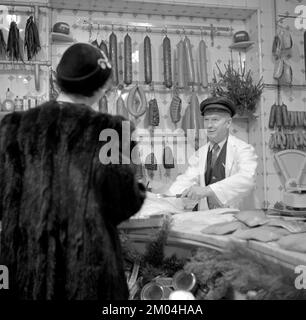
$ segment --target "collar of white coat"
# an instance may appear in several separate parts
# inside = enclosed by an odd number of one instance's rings
[[[225,162],[225,175],[227,178],[230,174],[233,165],[234,159],[235,147],[237,139],[233,135],[229,135],[227,139],[226,164]],[[206,170],[206,164],[207,154],[209,149],[210,143],[206,143],[203,147],[199,148],[198,152],[199,162],[200,167],[201,166],[200,170],[202,175],[202,173],[204,174]]]

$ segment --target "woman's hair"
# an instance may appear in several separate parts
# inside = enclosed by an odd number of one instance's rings
[[[64,53],[57,67],[57,84],[61,91],[70,94],[75,94],[89,97],[93,96],[94,92],[105,85],[111,74],[111,65],[104,53],[97,48],[90,44],[84,43],[78,43],[69,47]]]

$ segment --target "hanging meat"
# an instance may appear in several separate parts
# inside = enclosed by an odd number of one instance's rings
[[[181,105],[182,105],[180,97],[176,94],[175,94],[172,99],[170,106],[170,116],[172,121],[175,125],[180,121],[181,117]]]
[[[185,56],[185,48],[184,43],[182,40],[178,43],[177,48],[177,85],[179,89],[185,88],[186,83],[185,80],[185,65],[186,61]]]
[[[108,103],[106,95],[105,95],[99,100],[98,104],[99,108],[99,112],[104,113],[108,113]]]
[[[124,82],[126,85],[130,85],[131,84],[133,79],[132,74],[132,42],[131,37],[127,34],[124,39]]]
[[[136,121],[140,117],[146,112],[147,104],[147,103],[144,91],[142,87],[137,85],[130,90],[130,91],[128,95],[127,102],[127,109],[130,114],[135,117]]]
[[[155,156],[153,151],[148,155],[147,156],[145,160],[145,165],[144,163],[145,168],[148,172],[149,177],[152,179],[153,179],[154,175],[154,171],[157,171],[158,167],[157,164],[157,160]],[[153,150],[153,147],[152,148]]]
[[[305,73],[305,80],[306,78],[306,30],[304,33],[304,59]]]
[[[27,21],[25,30],[24,45],[25,50],[26,48],[28,60],[32,60],[33,57],[40,51],[41,47],[40,42],[38,29],[33,17],[34,16],[30,16]]]
[[[112,66],[112,73],[113,85],[116,86],[119,84],[118,68],[117,53],[117,36],[112,32],[109,38],[109,58],[111,62]]]
[[[22,49],[20,45],[20,41],[19,30],[17,26],[16,22],[12,21],[10,25],[8,37],[7,46],[7,53],[10,60],[15,61],[13,60],[19,61],[19,60],[23,61],[22,54]]]
[[[166,172],[165,171],[165,176],[169,177],[170,175],[170,170],[174,168],[175,167],[175,163],[173,154],[172,149],[168,146],[164,146],[163,153],[163,167],[165,168]]]
[[[149,125],[152,126],[158,126],[159,124],[160,119],[158,106],[157,101],[155,98],[149,101]]]
[[[193,92],[190,99],[189,103],[185,111],[185,113],[183,117],[182,128],[186,133],[188,129],[192,129],[196,130],[196,133],[198,133],[198,129],[204,129],[203,122],[200,110],[200,106],[198,98],[195,92]]]
[[[151,84],[152,80],[152,65],[151,46],[151,42],[149,37],[147,35],[144,40],[144,69],[145,83],[147,84]]]
[[[121,95],[120,95],[117,100],[116,103],[116,114],[120,115],[127,119],[129,119],[129,114],[125,106],[124,100],[123,99]]]
[[[103,40],[102,39],[99,46],[100,50],[102,50],[108,59],[108,50],[106,42]]]
[[[187,69],[187,75],[188,85],[194,85],[195,81],[195,74],[193,60],[192,52],[192,48],[190,40],[187,36],[185,36],[184,41],[185,51],[186,55]]]
[[[170,39],[166,36],[163,41],[163,56],[164,76],[164,84],[167,88],[171,88],[172,86],[172,74],[171,55],[171,44]]]
[[[7,52],[6,42],[5,42],[2,30],[0,30],[0,59],[2,60],[6,59],[6,50]]]
[[[204,41],[205,40],[201,40],[199,44],[199,64],[200,84],[203,88],[207,88],[208,84],[207,65],[207,64],[206,45]]]

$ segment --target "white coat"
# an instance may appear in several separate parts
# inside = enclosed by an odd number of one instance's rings
[[[209,185],[214,192],[220,203],[224,207],[228,207],[243,210],[258,208],[259,204],[254,194],[254,188],[256,184],[256,180],[257,156],[253,147],[241,140],[231,135],[228,136],[225,169],[225,179]],[[205,186],[205,180],[206,162],[209,144],[205,144],[203,147],[199,148],[197,152],[189,159],[189,166],[184,174],[178,176],[175,181],[171,186],[169,190],[169,194],[181,194],[185,189],[195,185]],[[207,210],[208,208],[206,197],[200,201],[199,210]]]

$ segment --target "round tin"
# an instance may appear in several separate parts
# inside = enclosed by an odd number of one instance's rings
[[[188,273],[183,270],[179,271],[173,276],[173,286],[175,290],[182,290],[189,291],[193,292],[195,290],[196,286],[196,278],[194,274],[192,273]]]
[[[148,283],[142,288],[140,296],[141,296],[141,300],[163,300],[164,298],[164,291],[163,287],[153,282],[149,282],[151,283]]]

